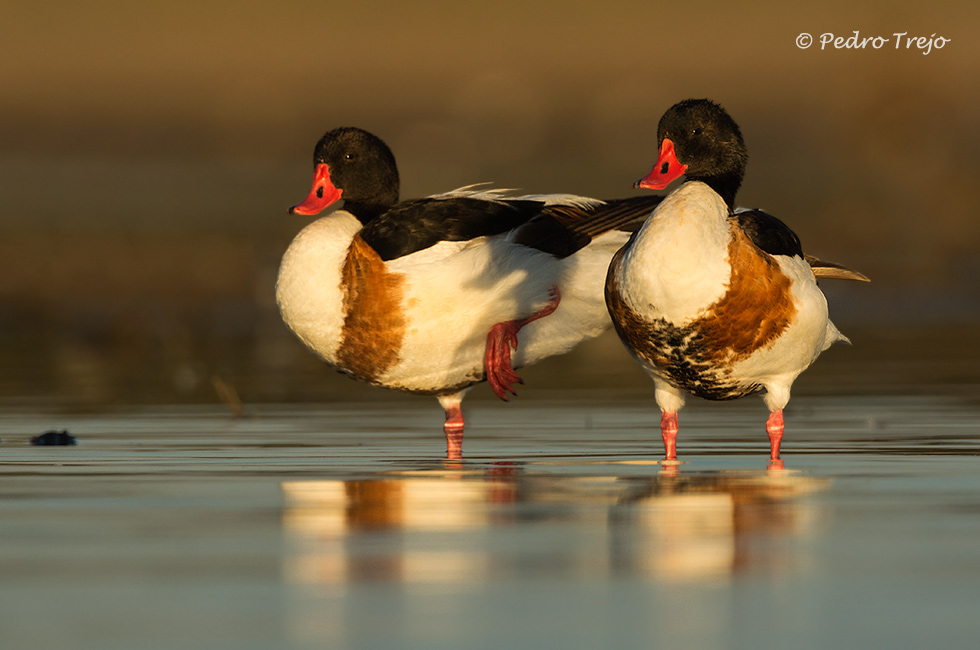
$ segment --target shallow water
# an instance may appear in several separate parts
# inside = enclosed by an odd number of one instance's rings
[[[719,405],[697,402],[682,412],[678,465],[662,466],[653,405],[625,400],[543,400],[505,405],[477,402],[470,408],[463,462],[443,461],[438,409],[427,401],[309,408],[263,407],[238,420],[212,409],[138,410],[87,416],[9,412],[0,418],[0,641],[4,648],[448,648],[661,646],[666,647],[972,647],[980,626],[980,403],[967,397],[796,397],[787,412],[783,470],[768,469],[763,407],[757,399]],[[32,447],[28,438],[50,428],[66,428],[79,438],[76,447]]]

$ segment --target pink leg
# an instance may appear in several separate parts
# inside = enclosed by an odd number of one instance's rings
[[[771,412],[767,420],[766,429],[770,439],[771,447],[771,454],[770,459],[773,461],[779,460],[780,445],[784,430],[784,422],[782,409]]]
[[[444,426],[444,430],[447,444],[447,457],[452,460],[460,460],[462,457],[462,445],[464,429],[464,420],[459,403],[448,407],[445,411],[446,418]]]
[[[678,420],[678,416],[676,411],[663,411],[661,422],[662,435],[665,451],[665,460],[676,460],[676,437],[679,429]]]
[[[464,420],[461,408],[461,403],[466,392],[465,390],[456,393],[436,396],[445,413],[444,431],[446,439],[448,460],[462,460],[462,446],[464,427]]]
[[[511,350],[517,348],[518,342],[517,335],[521,328],[533,321],[549,315],[557,309],[561,299],[560,293],[557,287],[553,287],[551,300],[539,311],[526,318],[497,323],[489,330],[484,361],[488,382],[496,395],[502,400],[507,401],[507,392],[517,395],[511,384],[523,382],[513,369],[511,359]]]

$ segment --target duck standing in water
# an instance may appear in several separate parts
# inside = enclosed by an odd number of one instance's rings
[[[436,396],[445,412],[444,430],[449,458],[461,458],[464,421],[460,403],[469,388],[485,379],[502,400],[520,379],[513,369],[568,351],[582,341],[599,335],[611,325],[603,297],[603,280],[611,258],[662,198],[649,196],[606,201],[561,194],[510,197],[501,191],[480,191],[473,186],[436,196],[399,202],[399,179],[394,157],[383,140],[358,128],[338,128],[327,133],[314,148],[314,184],[307,198],[290,209],[292,214],[315,215],[341,199],[343,207],[307,225],[291,243],[281,262],[277,283],[277,301],[284,321],[299,339],[331,366],[355,378],[381,387]]]
[[[722,107],[708,100],[685,100],[668,109],[658,125],[659,156],[653,170],[635,184],[639,187],[661,190],[686,173],[686,182],[667,196],[612,261],[606,280],[606,301],[616,330],[627,348],[654,381],[666,459],[676,459],[677,414],[688,393],[711,400],[728,400],[763,391],[770,413],[766,425],[770,441],[771,461],[778,461],[784,426],[783,414],[793,382],[831,343],[848,341],[829,319],[826,299],[817,285],[817,276],[867,281],[860,273],[804,255],[797,235],[778,219],[759,210],[734,210],[734,200],[746,168],[747,150],[737,124]]]

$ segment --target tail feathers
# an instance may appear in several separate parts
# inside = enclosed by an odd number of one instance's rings
[[[848,345],[852,344],[849,338],[840,332],[832,322],[828,321],[827,330],[823,347],[823,351],[827,349],[832,345],[836,343],[840,343]]]
[[[856,270],[850,269],[840,264],[819,259],[811,255],[804,255],[806,261],[810,266],[815,276],[819,278],[838,279],[865,282],[870,282],[869,278]]]

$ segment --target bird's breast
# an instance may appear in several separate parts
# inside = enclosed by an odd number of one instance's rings
[[[619,274],[610,273],[607,291],[607,302],[618,333],[632,353],[674,385],[709,399],[728,399],[755,392],[760,386],[733,375],[736,365],[756,352],[769,346],[792,324],[797,310],[793,300],[791,280],[771,257],[758,249],[739,229],[732,229],[725,258],[728,275],[719,298],[701,309],[693,317],[677,321],[670,318],[671,306],[649,302],[647,313],[636,308],[636,301],[626,300],[618,284]],[[619,258],[612,264],[622,263]]]

